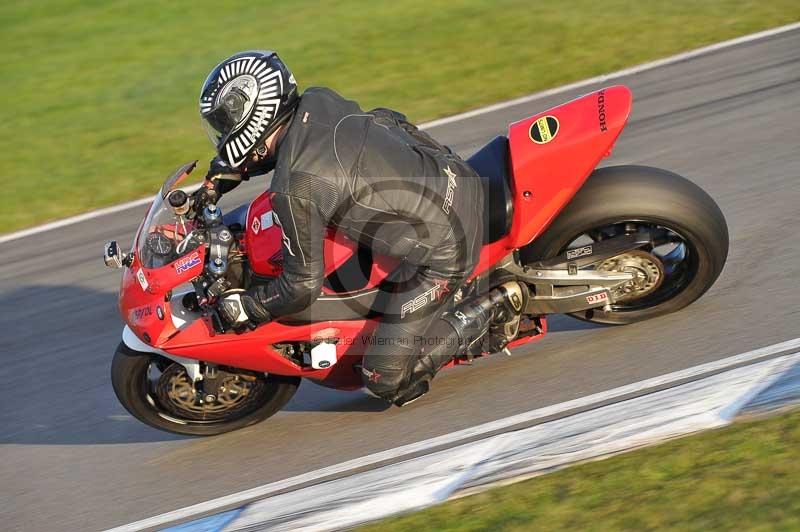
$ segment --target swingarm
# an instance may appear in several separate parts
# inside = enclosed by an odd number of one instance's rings
[[[652,244],[651,237],[648,233],[635,233],[617,237],[568,250],[561,255],[524,266],[513,263],[503,265],[504,269],[533,288],[532,292],[524,313],[536,315],[559,313],[570,313],[603,306],[607,310],[627,288],[637,281],[636,273],[628,271],[600,271],[596,266],[613,257],[627,253]]]

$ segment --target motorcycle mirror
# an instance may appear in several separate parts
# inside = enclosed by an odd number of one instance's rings
[[[104,255],[103,257],[105,265],[110,268],[118,269],[124,266],[130,266],[133,260],[133,255],[120,252],[118,243],[113,240],[106,243],[104,247]]]

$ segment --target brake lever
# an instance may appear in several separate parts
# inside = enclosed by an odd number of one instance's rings
[[[192,194],[192,206],[195,218],[200,214],[207,205],[215,203],[219,195],[215,188],[209,188],[204,184]],[[212,183],[213,187],[217,186]]]
[[[225,327],[219,315],[218,311],[214,309],[211,315],[211,320],[215,331],[219,334],[224,334],[231,330],[238,336],[247,332],[256,330],[257,325],[251,321],[249,321],[236,327],[228,328]]]
[[[221,334],[225,334],[227,331],[217,309],[213,307],[210,311],[210,317],[213,329],[216,333]]]

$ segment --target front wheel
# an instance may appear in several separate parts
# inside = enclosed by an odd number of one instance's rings
[[[239,429],[264,420],[278,411],[291,399],[298,387],[300,378],[279,376],[221,367],[217,369],[215,390],[213,394],[199,393],[195,384],[191,382],[183,366],[158,354],[134,351],[121,342],[113,358],[111,372],[113,388],[121,404],[137,419],[157,429],[184,435],[206,436],[219,434]]]
[[[677,174],[656,168],[640,166],[619,166],[599,169],[591,174],[584,185],[551,225],[541,236],[519,252],[524,265],[560,255],[568,250],[624,234],[647,232],[652,236],[653,245],[615,257],[595,266],[598,270],[632,272],[636,280],[622,292],[614,294],[616,301],[609,309],[591,309],[571,315],[579,319],[606,324],[627,324],[675,312],[696,300],[712,286],[722,271],[728,252],[728,230],[723,214],[712,198],[698,186]]]

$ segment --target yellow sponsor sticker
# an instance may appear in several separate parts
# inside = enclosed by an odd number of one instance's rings
[[[551,115],[547,115],[538,119],[532,123],[529,132],[529,137],[534,143],[541,144],[545,144],[551,142],[557,135],[559,128],[559,122],[557,118]]]

